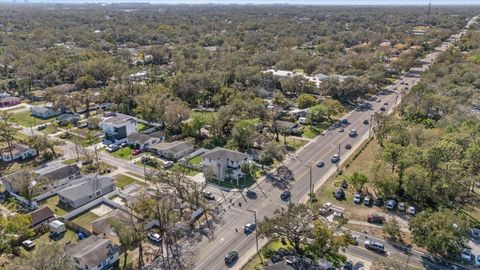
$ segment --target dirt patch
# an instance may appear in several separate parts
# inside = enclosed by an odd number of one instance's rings
[[[90,210],[90,212],[91,212],[96,215],[101,217],[113,211],[113,208],[105,204],[102,204],[97,207]]]

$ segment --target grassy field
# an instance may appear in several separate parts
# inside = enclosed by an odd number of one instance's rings
[[[116,151],[111,153],[114,157],[122,159],[130,160],[131,158],[132,149],[129,147],[124,147]]]
[[[303,130],[303,137],[310,139],[312,139],[319,135],[323,130],[319,127],[313,126],[308,126],[310,125],[306,126],[305,126]]]
[[[203,119],[204,122],[209,123],[213,121],[214,119],[218,114],[217,112],[192,112],[191,114],[191,118],[198,118]]]
[[[182,166],[177,163],[178,164],[174,164],[174,165],[171,169],[172,171],[181,172],[179,173],[184,173],[190,176],[194,176],[198,174],[199,172],[195,170],[193,170],[189,168]]]
[[[76,217],[72,220],[72,222],[90,231],[92,231],[91,222],[99,218],[99,216],[89,211],[88,211]]]
[[[15,113],[13,117],[13,121],[19,125],[26,127],[34,126],[50,122],[54,120],[54,118],[46,119],[42,119],[34,117],[31,116],[31,112],[29,111],[24,111],[16,113]]]
[[[131,184],[135,182],[136,180],[130,177],[123,174],[115,175],[116,185],[118,188],[122,188]]]
[[[202,158],[200,154],[199,156],[197,156],[188,160],[191,164],[200,164],[202,162]]]
[[[55,195],[41,202],[42,207],[43,206],[47,206],[53,211],[55,215],[60,216],[62,216],[71,210],[63,206],[60,206],[58,205],[59,201],[59,196],[57,195]]]
[[[303,146],[308,143],[308,141],[300,139],[301,138],[292,137],[286,137],[287,145],[292,148],[296,151],[297,150]]]

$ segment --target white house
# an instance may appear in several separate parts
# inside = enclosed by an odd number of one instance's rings
[[[119,260],[119,248],[113,244],[111,240],[101,238],[95,235],[92,235],[77,243],[69,244],[66,248],[69,255],[72,259],[78,269],[85,270],[92,270],[111,269],[118,266]]]
[[[114,178],[105,176],[90,175],[70,182],[70,186],[63,189],[57,192],[60,202],[73,208],[77,208],[94,200],[111,192],[115,191],[115,185]]]
[[[194,146],[194,145],[188,142],[184,141],[176,141],[172,142],[163,142],[150,146],[149,150],[159,156],[162,156],[168,159],[173,160],[177,160],[193,152]]]
[[[241,166],[245,163],[250,161],[251,157],[244,153],[234,151],[219,147],[217,147],[203,155],[202,156],[202,163],[206,168],[211,168],[213,177],[219,180],[224,180],[228,178],[237,180],[245,175],[243,173],[241,170]]]
[[[7,147],[8,148],[1,149],[0,161],[1,160],[5,162],[9,162],[17,160],[24,160],[33,157],[37,155],[37,151],[35,149],[23,144],[18,143],[13,145],[11,149]]]
[[[106,139],[115,143],[118,143],[127,141],[127,137],[134,132],[136,132],[138,123],[135,118],[127,115],[116,113],[109,113],[104,116],[101,121],[100,126],[105,134]]]

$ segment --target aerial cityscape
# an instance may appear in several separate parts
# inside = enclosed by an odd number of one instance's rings
[[[308,270],[335,269],[410,270],[421,269],[444,270],[480,269],[480,1],[272,1],[102,1],[87,3],[76,1],[31,1],[1,1],[0,8],[0,270],[224,270]]]

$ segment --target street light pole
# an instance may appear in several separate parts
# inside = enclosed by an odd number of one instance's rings
[[[255,231],[256,248],[256,250],[257,254],[263,264],[263,260],[261,256],[260,255],[259,251],[258,236],[258,231],[259,230]],[[247,211],[252,212],[254,215],[254,221],[256,227],[257,225],[257,217],[256,212],[255,210],[251,210],[247,209]]]

